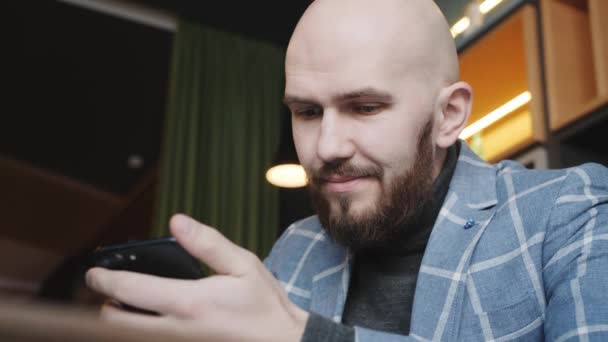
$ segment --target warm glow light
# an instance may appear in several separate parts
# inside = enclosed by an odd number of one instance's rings
[[[470,19],[468,17],[464,17],[461,19],[452,26],[450,30],[453,37],[455,37],[461,34],[465,31],[470,27],[471,23]],[[479,10],[482,14],[486,14],[496,7],[499,4],[504,0],[484,0],[479,6]]]
[[[486,14],[503,1],[504,0],[485,0],[484,2],[480,4],[479,9],[481,13]]]
[[[462,132],[459,137],[464,140],[470,137],[491,125],[505,116],[517,110],[530,102],[532,97],[530,92],[527,91],[514,98],[495,110],[481,118],[481,119],[466,127]]]
[[[288,188],[296,188],[305,186],[307,183],[307,178],[304,170],[302,166],[297,164],[283,164],[270,168],[266,173],[266,179],[272,184],[279,187]]]
[[[454,24],[450,30],[454,38],[465,31],[467,29],[468,29],[471,23],[470,19],[468,17],[464,17]]]

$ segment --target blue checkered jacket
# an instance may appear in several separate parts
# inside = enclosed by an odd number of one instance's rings
[[[592,164],[561,170],[539,171],[528,170],[510,160],[492,166],[482,161],[463,143],[455,171],[446,197],[430,237],[420,269],[414,299],[410,335],[406,337],[355,327],[356,341],[509,341],[513,340],[532,341],[608,341],[608,169]],[[312,311],[340,322],[347,294],[352,264],[349,252],[329,239],[315,216],[292,224],[277,242],[265,262],[270,271],[277,277],[293,302],[307,311]]]

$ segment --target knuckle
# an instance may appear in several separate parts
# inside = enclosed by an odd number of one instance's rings
[[[261,263],[258,257],[252,252],[248,250],[245,250],[244,253],[243,259],[243,263],[248,269],[253,270],[258,270],[261,265]]]
[[[173,311],[179,316],[185,318],[193,318],[195,315],[197,307],[196,301],[189,297],[184,296],[176,300],[173,304]]]
[[[244,251],[245,257],[245,259],[252,263],[259,263],[259,260],[256,254],[255,254],[249,250],[245,249]]]

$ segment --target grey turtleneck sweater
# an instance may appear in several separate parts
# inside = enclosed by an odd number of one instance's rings
[[[347,297],[341,323],[336,323],[330,319],[311,312],[301,342],[318,342],[322,341],[343,342],[354,342],[354,325],[376,330],[404,335],[409,333],[413,301],[417,277],[426,245],[430,236],[432,228],[446,196],[459,154],[460,146],[457,142],[449,149],[441,172],[434,183],[433,197],[429,204],[422,208],[420,219],[416,223],[404,228],[407,234],[393,245],[356,253]]]

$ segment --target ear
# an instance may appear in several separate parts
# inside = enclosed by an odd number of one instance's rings
[[[458,139],[458,137],[466,125],[471,112],[473,97],[471,86],[465,82],[456,82],[442,89],[438,98],[439,112],[439,119],[437,131],[436,142],[437,146],[441,148],[447,148],[455,143]]]

